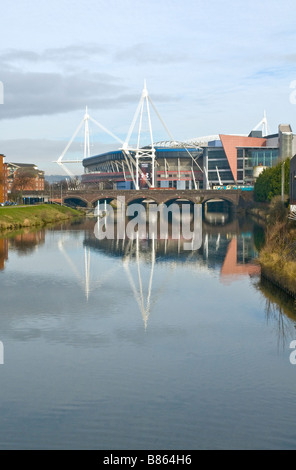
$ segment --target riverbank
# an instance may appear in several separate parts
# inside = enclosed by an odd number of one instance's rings
[[[40,205],[26,206],[0,207],[0,231],[13,230],[17,230],[24,227],[35,227],[68,220],[77,217],[84,217],[84,215],[81,211],[64,206],[44,204]]]
[[[264,203],[257,203],[253,206],[251,207],[246,210],[246,213],[257,219],[263,221],[261,222],[266,222],[267,220],[270,208],[270,206],[268,203],[262,204]]]
[[[269,281],[296,299],[296,269],[295,248],[296,232],[293,237],[291,235],[291,241],[285,248],[281,245],[272,247],[268,244],[264,246],[259,255],[259,262],[261,266],[261,276]],[[294,252],[292,252],[292,247],[294,246]]]
[[[288,209],[282,204],[280,200],[275,200],[270,206],[268,213],[265,216],[266,225],[265,232],[265,242],[259,254],[259,262],[261,266],[261,275],[278,287],[296,299],[296,223],[288,218]]]

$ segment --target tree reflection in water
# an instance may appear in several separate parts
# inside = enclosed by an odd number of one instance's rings
[[[255,284],[255,287],[264,295],[265,303],[265,314],[267,323],[273,323],[276,327],[278,349],[287,347],[292,339],[295,339],[296,331],[295,333],[296,323],[296,299],[290,296],[263,277],[261,277],[260,281]]]

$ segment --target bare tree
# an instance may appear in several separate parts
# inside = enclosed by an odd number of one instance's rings
[[[44,188],[45,192],[49,192],[51,187],[50,183],[49,182],[45,180],[44,183]]]
[[[76,176],[70,180],[68,185],[68,189],[72,190],[76,190],[79,189],[80,183],[80,178],[77,176]]]
[[[23,191],[34,189],[30,187],[33,182],[36,175],[35,173],[29,170],[26,170],[20,169],[18,170],[17,170],[14,177],[12,186],[11,191],[11,196],[13,200],[17,200],[22,198],[23,196]]]
[[[16,172],[13,182],[12,190],[14,191],[18,191],[22,192],[27,189],[30,190],[34,188],[29,187],[36,175],[31,171],[27,170],[21,170],[21,169]]]

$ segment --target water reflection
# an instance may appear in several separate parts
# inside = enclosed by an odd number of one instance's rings
[[[205,220],[211,224],[218,225],[223,225],[228,222],[230,218],[230,214],[228,213],[215,212],[211,212],[205,211],[204,216]]]
[[[9,239],[0,239],[0,269],[3,270],[10,250],[17,251],[19,255],[29,255],[40,245],[45,243],[46,233],[60,232],[57,242],[57,247],[63,259],[75,277],[87,300],[95,289],[102,288],[119,271],[124,274],[143,320],[144,327],[147,328],[149,316],[160,295],[169,279],[154,281],[155,267],[164,263],[170,267],[169,273],[172,275],[177,266],[189,265],[193,269],[210,273],[219,278],[222,284],[227,285],[244,278],[251,278],[253,286],[262,293],[265,300],[265,313],[267,321],[277,323],[278,345],[285,346],[289,338],[294,335],[295,313],[295,301],[260,276],[260,267],[256,261],[265,231],[253,221],[245,218],[228,218],[225,224],[210,224],[206,218],[202,219],[200,229],[201,241],[199,249],[189,251],[184,249],[185,240],[181,237],[173,240],[170,227],[165,239],[151,238],[140,239],[138,235],[133,239],[97,240],[94,231],[96,220],[88,219],[82,223],[64,224],[48,231],[24,232]],[[69,244],[73,231],[84,235],[76,241],[84,253],[79,260],[73,258]],[[118,259],[110,268],[102,271],[96,256],[99,253]]]
[[[160,237],[159,229],[156,225],[157,237],[148,230],[140,236],[136,233],[135,238],[107,239],[98,240],[94,230],[97,219],[88,219],[82,223],[64,224],[53,229],[36,231],[23,231],[8,239],[2,238],[0,246],[0,267],[3,271],[9,251],[15,251],[20,255],[28,255],[34,252],[38,246],[44,244],[46,236],[53,230],[55,234],[60,233],[57,240],[57,249],[69,270],[75,277],[80,287],[84,292],[87,301],[94,290],[103,286],[118,270],[122,270],[141,314],[146,329],[148,320],[159,291],[163,287],[158,279],[154,285],[154,279],[155,266],[164,263],[170,266],[169,272],[172,273],[177,265],[186,265],[199,271],[211,272],[220,279],[221,283],[228,284],[244,276],[259,276],[260,268],[254,261],[257,255],[257,251],[254,242],[254,225],[249,221],[230,218],[222,224],[210,224],[208,219],[200,219],[196,228],[197,249],[188,250],[188,242],[181,234],[177,239],[173,238],[172,225],[173,220],[169,220],[168,231]],[[116,257],[118,261],[109,269],[102,271],[97,258],[91,255],[101,253],[108,257]],[[74,259],[70,241],[74,231],[79,235],[78,244],[83,250],[83,255],[78,259]],[[117,233],[117,228],[115,219],[115,233]],[[127,218],[125,225],[129,222]]]
[[[143,283],[141,270],[140,253],[140,241],[137,236],[135,244],[131,243],[123,258],[123,265],[132,291],[135,299],[141,312],[145,328],[147,328],[148,320],[150,314],[151,302],[152,286],[154,269],[156,256],[155,253],[155,241],[156,240],[152,239],[152,246],[150,259],[146,257],[146,261],[150,264],[150,272],[147,290],[147,294]],[[137,268],[137,283],[133,276],[131,271],[130,264],[132,260],[134,256]]]
[[[241,276],[247,275],[251,276],[258,276],[261,271],[260,266],[255,264],[251,261],[246,261],[246,258],[248,258],[248,250],[250,246],[246,241],[246,237],[242,237],[241,246],[240,245],[237,238],[232,238],[228,246],[223,264],[221,270],[221,278],[222,282],[228,283],[239,278]],[[238,249],[241,249],[241,252],[240,256],[241,262],[238,262]]]
[[[71,257],[71,255],[68,251],[67,247],[69,246],[69,236],[62,236],[58,241],[58,249],[67,263],[72,272],[75,276],[79,284],[85,293],[86,298],[88,301],[91,291],[97,288],[101,287],[104,282],[111,278],[114,273],[118,270],[118,266],[114,266],[110,269],[101,273],[99,269],[95,279],[91,279],[91,250],[85,246],[84,249],[83,263],[79,264],[75,263]]]
[[[124,259],[137,260],[141,259],[142,263],[151,264],[165,262],[190,263],[206,270],[219,270],[221,281],[233,281],[242,276],[255,276],[260,274],[260,266],[254,261],[258,254],[254,241],[254,231],[253,223],[237,219],[221,226],[213,225],[200,221],[199,233],[200,241],[197,249],[188,250],[185,239],[181,236],[176,239],[172,237],[172,230],[170,225],[167,233],[161,237],[157,233],[157,238],[149,237],[148,228],[144,239],[136,236],[133,240],[129,238],[117,239],[97,239],[94,233],[90,231],[85,233],[84,245],[96,251]]]
[[[0,270],[3,270],[5,266],[5,261],[7,261],[8,257],[8,240],[6,239],[0,239]]]
[[[33,252],[37,249],[39,245],[43,245],[45,242],[45,229],[41,229],[43,230],[33,231],[25,230],[9,239],[9,250],[13,250],[17,251],[19,255],[25,255],[29,254]]]
[[[172,238],[169,229],[167,235],[164,239],[155,238],[142,238],[106,239],[98,240],[95,235],[94,230],[96,219],[89,219],[85,221],[73,224],[64,224],[55,229],[33,231],[24,231],[9,238],[0,238],[0,270],[4,270],[10,251],[15,252],[20,256],[32,254],[39,246],[44,244],[47,236],[53,230],[55,234],[60,232],[57,241],[57,248],[66,264],[84,292],[87,300],[94,290],[104,285],[118,270],[122,270],[130,288],[131,292],[140,311],[146,329],[151,310],[158,296],[159,280],[154,284],[154,279],[155,266],[164,263],[169,264],[172,272],[179,265],[188,265],[195,270],[209,272],[218,277],[222,284],[229,284],[245,277],[255,278],[258,282],[258,287],[266,298],[266,318],[274,317],[275,312],[283,319],[283,314],[294,320],[295,305],[292,300],[289,304],[274,296],[278,289],[266,284],[265,280],[260,281],[260,268],[256,261],[262,237],[263,230],[252,221],[245,218],[228,218],[228,223],[220,224],[210,224],[209,219],[203,218],[200,228],[201,240],[199,248],[195,250],[184,250],[185,241],[181,236],[177,239]],[[80,234],[77,244],[83,249],[83,256],[78,260],[73,258],[69,245],[71,232],[76,232]],[[101,253],[108,257],[116,257],[118,261],[109,269],[102,271],[98,262],[98,258],[92,255]],[[284,326],[279,331],[285,330]]]
[[[117,257],[121,261],[133,295],[141,313],[145,327],[146,328],[152,305],[152,299],[157,298],[155,290],[160,286],[152,284],[155,266],[164,263],[169,263],[172,269],[178,265],[189,265],[194,269],[212,273],[219,276],[222,283],[230,283],[244,276],[256,277],[260,275],[260,267],[254,260],[258,253],[254,244],[253,224],[245,220],[233,219],[229,218],[222,224],[209,224],[209,219],[205,220],[200,219],[200,224],[196,238],[199,240],[197,249],[187,250],[188,241],[181,236],[176,239],[172,235],[173,231],[170,223],[166,233],[161,234],[158,227],[157,237],[150,237],[149,227],[142,229],[142,234],[137,233],[134,239],[128,238],[105,238],[98,240],[93,231],[85,232],[84,246],[95,252],[99,252],[108,256]],[[109,219],[106,225],[115,223],[114,235],[117,233],[116,221]],[[141,269],[146,266],[145,282]],[[134,268],[134,273],[132,276],[132,268]]]
[[[8,422],[1,432],[2,447],[43,448],[111,448],[154,448],[156,442],[160,448],[254,448],[295,447],[295,371],[289,361],[289,351],[276,351],[274,334],[280,347],[295,338],[294,302],[276,295],[276,290],[260,280],[254,260],[262,239],[262,230],[249,220],[239,217],[221,225],[202,220],[200,247],[195,250],[184,250],[182,239],[164,238],[98,240],[93,233],[96,220],[87,219],[82,223],[67,224],[33,234],[20,234],[0,242],[1,264],[10,256],[1,275],[1,338],[6,349],[6,365],[1,369],[2,379],[1,383],[2,423]]]
[[[235,219],[226,224],[220,226],[212,225],[205,221],[200,221],[200,225],[198,249],[189,250],[187,245],[185,250],[183,245],[189,241],[180,236],[176,239],[171,236],[171,223],[168,232],[160,240],[158,232],[157,238],[149,237],[148,230],[146,238],[141,238],[136,234],[134,239],[127,238],[119,239],[106,239],[98,240],[94,232],[96,221],[90,219],[82,223],[63,225],[50,230],[46,233],[61,231],[61,235],[58,241],[58,249],[63,255],[68,264],[79,279],[82,280],[89,295],[90,271],[91,251],[99,251],[109,256],[121,258],[124,266],[134,261],[149,264],[153,267],[156,262],[178,262],[195,264],[209,270],[219,270],[222,282],[235,280],[242,276],[251,276],[260,274],[260,269],[254,261],[258,254],[255,244],[254,235],[254,223],[245,220]],[[40,245],[45,244],[46,230],[24,231],[9,238],[0,238],[0,266],[3,270],[8,257],[9,251],[17,251],[19,255],[27,255],[33,252]],[[71,232],[75,231],[79,232],[84,231],[83,245],[84,249],[84,266],[75,266],[67,249],[67,245],[69,238],[69,227]]]
[[[255,283],[255,287],[262,293],[265,300],[265,307],[264,309],[267,323],[272,323],[276,325],[277,339],[278,348],[285,348],[295,336],[296,320],[296,300],[275,286],[269,281],[262,276],[259,281]]]
[[[9,251],[16,251],[19,256],[31,254],[33,252],[41,245],[45,243],[45,230],[31,231],[29,229],[25,229],[19,233],[13,235],[8,238],[0,238],[0,270],[4,270],[6,261],[8,260],[8,255]]]

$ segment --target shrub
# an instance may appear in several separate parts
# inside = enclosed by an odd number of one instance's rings
[[[259,176],[256,181],[254,187],[254,197],[255,201],[260,202],[268,202],[272,200],[272,198],[278,195],[281,195],[282,163],[280,162],[274,167],[265,169]],[[289,181],[290,161],[288,158],[285,162],[285,186],[284,190],[285,194],[289,194]]]

